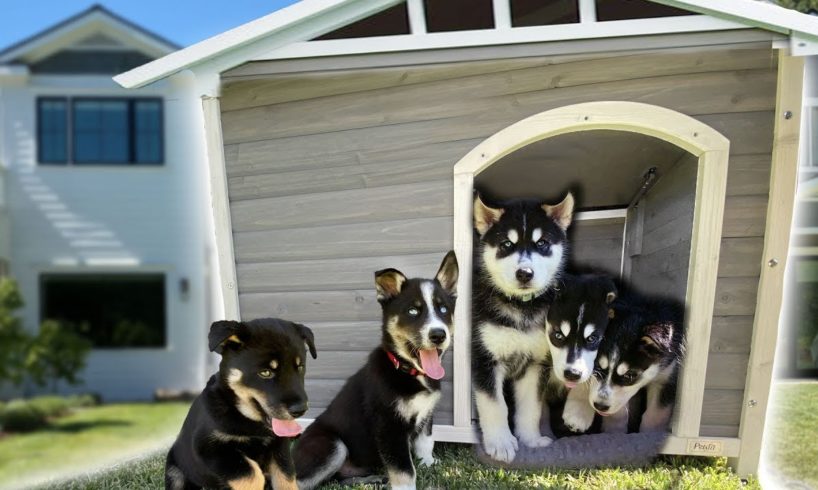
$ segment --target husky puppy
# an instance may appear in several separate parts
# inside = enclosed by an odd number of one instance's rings
[[[280,319],[268,318],[245,322],[219,321],[212,324],[209,334],[209,348],[222,355],[218,373],[211,377],[202,393],[193,402],[177,439],[167,455],[165,473],[165,488],[176,490],[208,487],[262,490],[271,484],[273,489],[295,489],[295,471],[291,455],[290,443],[302,430],[295,420],[306,412],[308,404],[304,381],[306,343],[313,358],[317,356],[312,331],[305,326]]]
[[[294,453],[299,489],[309,489],[334,476],[341,478],[362,477],[386,469],[391,487],[397,489],[415,489],[416,475],[410,450],[426,465],[433,464],[432,414],[441,394],[441,379],[446,375],[440,359],[451,344],[458,272],[458,266],[454,252],[449,252],[445,257],[434,279],[407,279],[399,270],[387,269],[375,272],[376,295],[383,309],[382,345],[371,352],[365,365],[349,379],[330,405],[307,429],[297,444]]]
[[[644,388],[646,396],[645,412],[641,414],[640,432],[660,430],[667,430],[675,400],[678,373],[684,357],[684,306],[678,302],[661,298],[650,298],[629,291],[614,303],[615,315],[609,325],[597,355],[594,376],[590,382],[589,406],[603,417],[626,411],[630,399]]]
[[[550,406],[563,404],[562,421],[568,430],[583,432],[591,423],[576,418],[588,415],[588,382],[592,375],[596,356],[610,319],[614,314],[611,304],[616,298],[617,288],[611,279],[603,275],[586,274],[582,275],[564,275],[559,284],[554,301],[548,311],[546,325],[548,344],[551,360],[551,371],[546,396]],[[590,411],[591,420],[594,414]]]
[[[518,440],[529,447],[546,447],[553,440],[541,435],[539,425],[543,409],[540,393],[544,382],[543,365],[549,356],[547,335],[544,327],[546,311],[552,299],[552,289],[565,265],[567,254],[566,231],[571,223],[574,204],[573,196],[569,193],[561,203],[552,205],[529,201],[514,201],[502,207],[489,207],[478,196],[474,202],[474,224],[478,239],[475,247],[473,296],[472,369],[475,398],[484,449],[491,458],[504,462],[512,462],[519,447]],[[503,385],[507,380],[511,382],[515,409],[513,421],[517,438],[511,432],[508,419],[508,406],[503,395]]]

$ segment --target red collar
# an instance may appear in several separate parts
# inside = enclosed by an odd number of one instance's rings
[[[395,354],[390,351],[384,349],[388,358],[395,368],[412,376],[418,376],[416,375],[426,374],[414,368],[411,364],[409,364],[401,361]]]

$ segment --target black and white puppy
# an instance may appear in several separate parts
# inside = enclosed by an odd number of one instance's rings
[[[415,467],[411,455],[412,449],[423,464],[433,465],[432,414],[441,396],[441,380],[445,374],[441,359],[452,339],[458,265],[454,252],[449,252],[445,257],[434,279],[407,279],[399,270],[387,269],[375,272],[377,296],[383,310],[382,345],[371,352],[365,365],[349,379],[327,408],[307,429],[297,444],[294,453],[299,488],[313,488],[327,479],[361,477],[386,470],[392,489],[414,489],[416,478]]]
[[[561,418],[564,425],[570,432],[584,432],[593,422],[593,411],[588,414],[588,383],[593,373],[595,360],[609,321],[613,316],[612,302],[616,299],[617,289],[612,279],[606,276],[594,274],[572,275],[564,274],[559,283],[553,304],[549,308],[546,324],[551,362],[551,371],[545,397],[551,406],[564,404]],[[585,420],[589,415],[592,420]]]
[[[519,447],[518,440],[529,447],[545,447],[553,441],[548,437],[541,435],[539,424],[543,409],[541,394],[544,381],[544,369],[549,353],[545,322],[547,309],[552,300],[553,287],[565,265],[568,247],[566,233],[572,219],[574,203],[573,196],[569,194],[561,203],[552,205],[529,201],[515,201],[501,207],[488,207],[478,196],[474,202],[474,225],[478,239],[475,247],[472,316],[472,370],[475,398],[484,449],[491,458],[505,463],[513,460]],[[505,380],[511,381],[515,410],[513,418],[516,436],[511,433],[508,418],[508,406],[502,393]]]
[[[317,356],[312,331],[305,326],[284,320],[269,318],[245,322],[219,321],[212,324],[209,334],[209,349],[222,355],[219,372],[211,377],[202,393],[194,400],[178,437],[167,455],[165,474],[165,488],[176,490],[207,487],[263,490],[270,483],[273,489],[295,489],[295,472],[291,455],[291,439],[302,431],[295,419],[306,413],[308,403],[304,382],[306,343],[313,358]]]
[[[614,304],[614,317],[610,322],[596,359],[595,374],[590,383],[589,408],[606,417],[628,410],[629,401],[641,390],[645,390],[646,404],[639,426],[639,431],[667,430],[675,401],[678,373],[684,357],[684,306],[677,301],[661,298],[651,298],[630,291],[624,293]]]

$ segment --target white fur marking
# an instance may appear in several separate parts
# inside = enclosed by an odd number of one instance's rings
[[[434,392],[420,392],[409,399],[399,398],[395,403],[395,407],[398,414],[409,423],[414,417],[416,425],[423,423],[431,414],[439,400],[441,395],[439,390]]]
[[[513,229],[512,229],[508,231],[507,236],[508,240],[515,244],[519,241],[519,236],[517,231]]]
[[[431,435],[426,434],[424,429],[417,437],[414,442],[414,455],[421,460],[420,463],[426,466],[431,466],[435,464],[436,460],[433,455],[434,443],[435,443],[434,439]]]
[[[598,362],[599,365],[602,370],[607,369],[609,364],[608,362],[608,358],[604,355],[599,357]]]
[[[588,324],[584,329],[583,334],[583,336],[586,340],[588,338],[595,332],[596,328],[594,324]]]
[[[542,404],[539,386],[542,370],[540,364],[531,364],[522,377],[514,383],[514,393],[516,405],[515,418],[515,430],[520,442],[529,447],[546,447],[553,442],[551,438],[541,435],[539,426],[542,413]]]
[[[492,458],[499,461],[510,462],[514,459],[518,446],[517,440],[510,430],[508,424],[508,409],[503,397],[503,381],[506,373],[502,367],[497,367],[495,371],[495,393],[491,395],[479,390],[475,390],[475,400],[480,425],[483,435],[483,443],[486,453]]]
[[[577,321],[577,325],[580,326],[583,324],[583,320],[585,309],[585,303],[584,303],[580,305],[578,313]]]
[[[551,286],[556,276],[560,271],[562,266],[563,247],[560,243],[551,246],[551,255],[546,257],[538,253],[533,253],[529,259],[524,259],[516,252],[500,259],[497,258],[497,248],[484,244],[482,254],[482,265],[496,287],[502,291],[505,295],[513,297],[524,297],[541,294],[544,290]],[[520,287],[519,282],[516,278],[516,271],[523,266],[531,268],[534,272],[534,276],[524,289]]]
[[[532,241],[536,243],[542,236],[543,233],[541,228],[535,228],[532,232]]]
[[[563,321],[560,325],[560,330],[565,337],[568,337],[570,333],[571,327],[569,322],[565,321]]]
[[[629,369],[629,365],[625,362],[624,362],[620,364],[619,364],[616,369],[617,374],[621,376],[625,374]]]
[[[588,401],[589,391],[589,387],[587,383],[582,383],[569,391],[563,411],[563,421],[567,427],[574,431],[583,432],[587,430],[593,422],[594,416],[594,410]]]
[[[479,332],[484,346],[498,359],[506,359],[521,354],[529,356],[536,361],[544,360],[548,355],[548,336],[544,329],[536,329],[528,331],[523,331],[490,323],[485,323],[480,327]]]

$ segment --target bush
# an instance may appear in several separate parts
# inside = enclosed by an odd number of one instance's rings
[[[4,431],[13,432],[21,432],[32,431],[43,427],[47,425],[47,415],[39,408],[25,400],[13,400],[6,404],[0,417],[0,425],[2,425]]]
[[[26,401],[33,409],[41,413],[48,418],[66,415],[72,407],[71,402],[68,398],[56,396],[42,396],[40,397],[36,397]]]
[[[73,385],[81,383],[78,373],[84,370],[87,356],[92,346],[90,341],[75,333],[70,325],[51,320],[45,320],[42,324],[38,335],[33,338],[28,349],[26,361],[26,368],[33,381],[42,387],[50,383],[53,391],[56,391],[58,381],[62,379]]]

